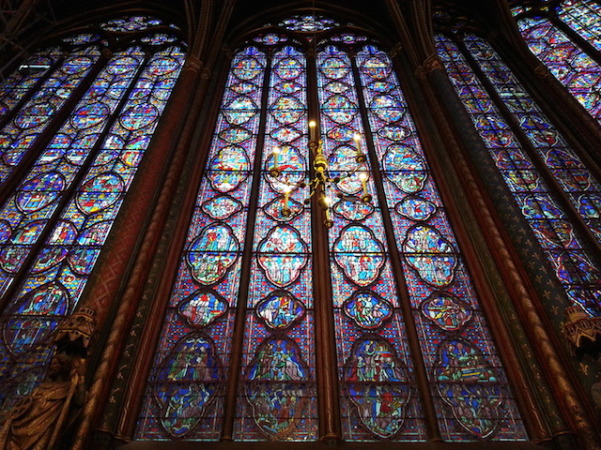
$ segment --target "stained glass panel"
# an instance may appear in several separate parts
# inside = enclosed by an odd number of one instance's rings
[[[558,17],[589,42],[601,52],[601,6],[593,0],[564,0],[561,4],[558,10]]]
[[[532,52],[548,67],[551,72],[601,124],[601,98],[598,94],[601,90],[601,68],[594,59],[575,43],[548,18],[540,17],[522,17],[517,20],[520,31]],[[601,7],[593,1],[581,0],[576,1],[570,0],[562,3],[558,10],[558,17],[601,52]]]
[[[343,439],[350,441],[428,441],[415,366],[424,363],[443,436],[447,440],[474,441],[479,439],[524,440],[526,435],[502,367],[409,114],[389,57],[377,47],[364,45],[369,39],[346,32],[328,37],[330,43],[319,47],[314,63],[294,46],[289,31],[284,38],[269,27],[233,58],[193,214],[138,419],[136,438],[142,440],[218,440],[224,427],[223,410],[231,407],[234,440],[247,441],[277,440],[310,441],[319,440],[317,372],[329,364],[337,366]],[[312,199],[310,173],[316,172],[315,154],[310,154],[308,111],[319,108],[319,141],[328,165],[327,200]],[[315,326],[314,301],[332,308],[337,360],[317,365],[314,354],[326,355],[318,346],[328,346]],[[317,33],[338,25],[333,21],[308,15],[293,18],[279,25],[292,31]],[[424,361],[412,361],[406,322],[416,323]],[[327,256],[320,261],[313,247],[316,233],[328,238]],[[313,278],[314,267],[328,264],[332,279]],[[319,283],[331,281],[332,298],[320,298],[327,290]],[[234,407],[223,400],[226,391],[237,394]],[[332,207],[325,213],[310,206],[324,201]],[[226,375],[237,370],[237,386]],[[412,310],[411,317],[403,317],[404,306]],[[322,227],[324,215],[332,228]],[[243,332],[233,340],[234,328]],[[317,92],[311,90],[316,76]]]
[[[356,441],[371,441],[380,439],[409,440],[421,440],[425,438],[422,409],[416,391],[413,364],[409,355],[405,328],[399,313],[400,303],[392,273],[380,208],[374,199],[375,189],[369,165],[361,156],[367,149],[353,72],[353,63],[348,53],[338,47],[328,46],[318,54],[318,89],[320,104],[324,154],[328,159],[331,176],[341,180],[333,184],[328,196],[334,200],[333,227],[329,231],[334,315],[338,354],[339,378],[341,382],[341,416],[344,439]]]
[[[271,57],[271,70],[266,110],[267,114],[261,166],[261,178],[253,243],[253,250],[242,367],[244,380],[240,388],[235,437],[240,440],[266,440],[313,441],[317,439],[317,404],[315,380],[315,352],[313,298],[312,289],[310,211],[304,207],[303,201],[309,194],[303,184],[308,182],[307,145],[307,125],[306,64],[304,56],[294,47],[285,47]]]
[[[19,110],[13,119],[0,129],[0,183],[4,182],[9,175],[20,162],[26,153],[35,143],[39,135],[43,133],[69,97],[80,84],[100,56],[100,51],[96,46],[76,51],[63,60],[61,65],[54,70],[25,105]],[[47,66],[50,71],[50,59],[46,57],[43,61],[37,60],[29,61],[25,66],[30,68],[38,66],[43,67]],[[32,76],[23,81],[33,87],[32,80],[37,73],[39,78],[42,72],[35,71]],[[19,95],[17,90],[14,96]]]
[[[403,272],[429,380],[443,440],[466,441],[481,439],[510,440],[523,440],[527,437],[516,405],[511,398],[511,391],[474,290],[432,176],[389,58],[384,52],[369,45],[358,53],[357,58],[370,127],[375,138],[373,143],[384,181],[384,187],[397,242],[402,255]]]
[[[294,16],[281,22],[279,25],[290,30],[302,32],[316,32],[330,29],[339,25],[337,22],[329,18],[318,16],[311,14],[307,14],[301,15]]]
[[[592,316],[599,316],[601,303],[600,292],[601,269],[594,264],[595,259],[584,244],[579,233],[571,223],[563,205],[555,199],[547,183],[536,169],[531,155],[526,152],[506,119],[490,100],[480,81],[476,78],[459,49],[453,42],[442,36],[437,36],[437,44],[440,55],[452,75],[451,79],[455,85],[500,172],[549,259],[570,300],[580,306]],[[494,84],[497,89],[502,90],[501,97],[508,100],[507,105],[518,121],[536,151],[537,155],[547,166],[558,182],[567,192],[569,199],[577,210],[581,210],[581,205],[590,203],[590,214],[582,215],[593,233],[600,239],[598,206],[593,206],[599,197],[599,183],[588,172],[573,150],[567,147],[562,138],[528,97],[526,91],[520,86],[494,52],[485,42],[475,36],[467,36],[466,44],[487,75],[501,72],[505,81],[503,85]]]
[[[56,48],[52,48],[46,50],[40,51],[30,57],[21,64],[18,69],[4,79],[0,86],[0,120],[10,112],[24,96],[34,92],[39,80],[43,79],[61,57],[60,49]]]
[[[151,377],[153,381],[146,388],[136,434],[138,439],[164,440],[174,438],[183,438],[191,440],[217,440],[220,436],[226,383],[236,308],[240,291],[240,271],[251,186],[254,178],[251,164],[255,156],[266,55],[253,47],[249,47],[235,55],[223,100],[223,105],[214,134],[206,172],[201,184],[180,267],[170,298]],[[274,351],[278,344],[264,348],[267,353]],[[240,85],[253,87],[240,93]]]
[[[178,46],[154,53],[135,46],[115,52],[79,99],[75,99],[73,109],[60,126],[0,211],[0,292],[13,296],[2,317],[0,373],[2,411],[8,411],[19,396],[28,393],[39,380],[50,357],[48,338],[62,318],[73,312],[128,190],[179,73],[185,55]],[[28,147],[17,148],[14,142],[33,142],[58,110],[74,93],[101,55],[98,46],[73,50],[58,62],[31,98],[3,130],[13,141],[11,167],[19,163],[15,150],[26,152]],[[92,35],[75,35],[68,45],[88,44],[87,39],[95,40]],[[2,162],[10,161],[5,151]]]

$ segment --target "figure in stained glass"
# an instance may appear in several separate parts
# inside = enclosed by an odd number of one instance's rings
[[[198,334],[192,334],[179,341],[171,352],[161,363],[161,368],[158,373],[154,389],[154,394],[161,411],[160,421],[167,432],[174,437],[182,437],[191,432],[198,424],[204,415],[205,410],[213,401],[218,392],[218,383],[221,378],[221,364],[210,339]]]
[[[147,393],[137,432],[139,439],[180,437],[203,440],[219,439],[221,427],[233,427],[234,440],[316,440],[320,436],[318,394],[339,396],[343,440],[426,440],[428,435],[419,388],[412,375],[417,364],[424,366],[430,391],[437,391],[442,383],[436,377],[438,344],[468,326],[472,341],[492,343],[448,221],[390,58],[369,39],[347,31],[316,38],[315,66],[304,61],[303,35],[270,30],[252,36],[233,58],[220,113],[198,191],[184,254],[169,303],[179,308],[167,317],[158,350],[170,344],[174,332],[192,337],[201,326],[233,373],[241,373],[242,387],[228,386],[236,395],[228,417],[208,417],[205,399],[201,411],[190,409],[210,383],[199,388],[180,367],[174,367],[171,377],[186,380],[169,410],[179,417],[175,420],[160,419],[166,432],[151,427],[156,413]],[[309,118],[319,121],[316,127],[331,174],[342,178],[326,188],[338,197],[329,213],[334,226],[319,231],[311,204],[298,202],[311,194],[303,191],[309,175]],[[480,437],[455,420],[457,406],[449,406],[440,395],[460,395],[442,388],[434,395],[435,408],[442,412],[437,419],[444,439],[474,440]],[[332,309],[336,350],[329,355],[314,316],[313,297]],[[241,259],[228,276],[204,276],[199,267],[235,253]],[[340,392],[330,393],[315,381],[323,366],[315,356],[325,357],[337,373]],[[214,241],[205,230],[221,226],[229,226],[237,248],[211,249]],[[424,360],[412,361],[404,321],[413,321],[420,339],[412,344],[420,347]],[[366,188],[385,204],[354,202],[352,196]],[[501,438],[520,441],[526,435],[518,419]],[[281,23],[293,30],[311,29],[317,21],[304,19]],[[471,393],[471,377],[455,379],[457,392]],[[314,232],[326,238],[327,246],[313,253]],[[501,366],[492,344],[483,350],[496,368]],[[370,153],[369,165],[357,163],[356,157],[362,146]],[[235,361],[228,361],[230,348],[243,349]],[[217,395],[211,405],[217,412],[225,404]],[[400,315],[405,305],[415,312],[407,318]],[[209,286],[212,293],[223,295],[224,305],[208,294]],[[493,388],[484,402],[495,403],[496,393]],[[151,381],[162,370],[158,362],[152,370]],[[319,106],[318,117],[309,117],[310,107]],[[336,411],[327,411],[323,421],[338,417]],[[359,169],[367,175],[361,183],[355,176]],[[371,173],[371,164],[379,164],[378,175]],[[317,78],[317,87],[306,81]],[[408,285],[405,294],[396,289]],[[517,410],[509,398],[511,413]],[[235,205],[235,214],[225,210]],[[313,266],[325,273],[314,274]],[[163,402],[161,414],[169,407]]]
[[[198,291],[182,301],[179,305],[178,310],[181,315],[186,318],[189,324],[196,327],[205,327],[209,325],[214,321],[225,313],[227,309],[227,302],[218,294],[212,291]]]
[[[461,329],[468,323],[472,316],[472,311],[469,305],[455,297],[451,295],[439,292],[433,294],[421,304],[421,309],[423,314],[441,328],[447,331],[456,331]]]
[[[359,326],[366,329],[375,329],[380,327],[386,320],[392,316],[393,309],[391,304],[372,291],[357,291],[343,303],[344,313],[355,322]]]
[[[466,342],[459,340],[450,340],[441,344],[435,372],[439,391],[446,404],[450,406],[456,419],[467,431],[480,438],[485,438],[493,435],[499,426],[500,414],[500,409],[503,399],[497,376],[480,352],[474,347]]]
[[[301,319],[305,313],[306,307],[291,294],[286,291],[274,291],[256,305],[256,313],[265,323],[269,327],[275,330],[288,328],[295,322]]]
[[[304,383],[308,378],[308,370],[299,348],[296,344],[287,339],[272,338],[263,342],[257,349],[255,358],[247,370],[246,377],[247,381],[245,385],[246,398],[253,408],[255,424],[270,438],[284,440],[293,432],[307,405],[307,399],[303,394],[305,390]]]
[[[406,407],[411,395],[405,365],[398,357],[392,346],[382,338],[366,336],[355,342],[352,354],[346,364],[344,371],[344,381],[347,386],[348,393],[355,407],[362,424],[374,434],[384,438],[389,438],[401,431],[406,415]]]
[[[236,261],[238,257],[239,244],[230,227],[225,224],[217,223],[206,227],[192,243],[187,254],[187,262],[195,280],[204,285],[210,285],[221,279]]]
[[[286,225],[278,225],[270,230],[267,236],[259,245],[259,255],[257,256],[260,267],[264,270],[267,277],[273,284],[281,287],[285,287],[297,279],[308,260],[306,253],[307,249],[306,245],[300,238],[299,232],[295,229]]]
[[[419,274],[422,279],[428,283],[437,286],[444,286],[448,285],[452,282],[458,261],[454,255],[452,247],[449,242],[445,240],[438,230],[432,227],[423,225],[416,225],[409,230],[405,241],[403,244],[403,251],[408,262]]]
[[[382,245],[374,236],[371,230],[361,225],[351,225],[341,232],[338,240],[334,243],[335,259],[343,270],[346,276],[359,286],[366,286],[372,283],[377,279],[384,264],[385,258]]]

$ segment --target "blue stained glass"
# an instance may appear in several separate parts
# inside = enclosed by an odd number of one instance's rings
[[[302,318],[306,311],[305,305],[294,297],[293,295],[286,291],[275,291],[256,305],[256,312],[257,316],[264,320],[265,324],[269,327],[275,330],[288,328],[294,323]]]
[[[11,123],[7,124],[0,132],[0,183],[6,180],[9,175],[35,143],[38,135],[44,131],[72,92],[76,89],[100,55],[98,48],[94,47],[78,50],[68,57],[53,71],[27,103],[20,110]],[[50,69],[50,61],[39,61],[35,59],[21,66],[31,67],[39,65],[46,68],[41,72],[36,72],[28,78],[39,77]],[[58,60],[58,54],[53,56]],[[0,106],[4,101],[0,99]]]
[[[430,383],[439,391],[434,397],[440,429],[444,439],[468,441],[482,438],[483,433],[477,426],[484,422],[489,426],[487,437],[502,440],[524,440],[526,436],[515,402],[509,398],[497,403],[498,391],[481,389],[480,394],[481,401],[496,405],[492,409],[480,408],[467,415],[464,410],[469,407],[470,395],[459,398],[432,374],[444,358],[442,342],[458,330],[471,336],[470,348],[478,348],[495,367],[502,367],[493,345],[473,288],[457,250],[454,236],[449,225],[437,191],[433,184],[412,120],[406,112],[406,105],[397,80],[392,70],[392,63],[385,53],[374,47],[366,46],[357,56],[370,125],[377,157],[384,177],[384,187],[392,217],[397,244],[403,255],[403,270],[421,346]],[[471,379],[457,379],[451,388],[464,393],[471,388]],[[496,388],[508,392],[508,381],[499,373]],[[390,87],[385,96],[381,94],[380,85],[374,89],[373,84],[384,82]]]
[[[598,292],[601,269],[593,265],[581,266],[576,262],[580,260],[579,253],[586,252],[580,238],[569,222],[567,213],[552,199],[551,192],[539,175],[529,157],[513,137],[501,141],[490,138],[492,130],[480,117],[477,110],[470,114],[481,130],[484,140],[516,200],[543,248],[555,266],[558,277],[567,292],[575,284],[584,291]],[[565,143],[562,138],[551,126],[549,122],[531,101],[518,105],[509,105],[510,111],[518,117],[539,156],[547,163],[551,172],[570,195],[575,207],[579,206],[578,198],[596,198],[601,190],[598,182],[591,177],[578,157]],[[465,91],[465,83],[461,83],[461,74],[472,72],[454,43],[439,35],[437,42],[439,53],[452,73],[457,75],[451,78],[457,86],[463,88],[460,92],[464,96],[477,91],[481,97],[486,95],[482,86],[475,78],[471,78],[469,91]],[[491,71],[510,72],[497,57],[494,66],[489,63],[491,50],[485,42],[473,36],[468,36],[465,43],[487,74]],[[580,297],[571,297],[595,317],[601,314],[600,305]],[[511,91],[527,99],[525,90],[510,75]],[[495,108],[487,111],[488,117],[494,118],[489,123],[504,123],[499,111]],[[599,225],[598,217],[583,217],[593,233],[597,232]],[[554,250],[558,246],[569,250],[563,255],[561,264],[556,263]],[[480,48],[486,48],[486,61],[480,58]],[[574,269],[566,272],[564,262],[570,264]],[[585,180],[583,184],[575,180]],[[584,275],[594,275],[590,278]]]
[[[156,18],[144,16],[130,16],[122,18],[113,19],[103,23],[100,25],[104,30],[114,32],[119,32],[140,31],[159,26],[164,25],[164,22]]]
[[[408,372],[402,360],[398,358],[394,349],[385,339],[370,337],[357,341],[345,368],[345,378],[348,382],[348,395],[357,408],[365,426],[380,438],[392,438],[402,430],[407,412],[407,405],[411,398],[411,391],[408,381]]]
[[[243,362],[245,398],[240,398],[237,405],[239,430],[235,435],[242,440],[276,439],[296,441],[315,440],[317,436],[317,405],[314,362],[313,309],[311,289],[310,240],[310,212],[303,207],[302,202],[307,194],[302,184],[308,181],[306,148],[307,112],[305,59],[299,51],[292,47],[284,47],[273,55],[267,105],[266,136],[262,158],[259,201],[253,246],[253,274],[249,287],[248,307],[257,317],[246,324],[245,340],[253,343],[244,354]]]
[[[51,69],[61,57],[60,49],[54,48],[49,49],[37,52],[22,63],[17,70],[4,79],[0,86],[0,117],[7,115],[18,103],[22,98],[31,92],[41,78],[46,76]]]
[[[21,221],[27,221],[26,213],[34,210],[45,217],[50,217],[58,206],[55,200],[59,198],[60,193],[69,187],[77,172],[69,163],[69,159],[65,158],[55,159],[54,156],[46,157],[42,153],[42,157],[19,187],[17,193],[2,210],[2,214],[6,213],[13,201],[22,212]],[[90,88],[88,95],[84,96],[70,118],[63,126],[57,136],[59,148],[63,148],[64,136],[68,136],[71,140],[71,148],[64,150],[71,160],[81,151],[81,160],[86,159],[99,136],[98,132],[104,127],[108,113],[114,111],[118,104],[118,99],[106,98],[98,99],[93,103],[89,103]],[[107,67],[98,77],[94,84],[103,84],[115,79],[110,73],[111,62]],[[12,281],[12,277],[0,275],[0,289],[5,290]],[[86,123],[85,126],[73,128],[70,124],[75,123]],[[121,55],[116,55],[112,60],[118,64]],[[109,176],[101,186],[112,180],[114,176]],[[68,152],[73,147],[77,149],[73,155]],[[51,142],[49,151],[54,154],[53,144]],[[98,198],[99,204],[103,204],[106,199]],[[86,198],[86,203],[95,201]],[[46,185],[42,192],[41,183]],[[54,164],[47,164],[50,160]],[[138,64],[142,61],[136,60]]]
[[[195,341],[211,350],[215,368],[209,380],[206,376],[194,382],[185,373],[195,366],[190,361],[181,359],[177,384],[182,406],[168,407],[167,381],[149,384],[144,397],[141,416],[136,433],[138,439],[164,439],[184,437],[191,440],[215,440],[219,438],[221,418],[215,412],[223,410],[223,380],[220,374],[226,373],[229,366],[229,352],[234,323],[232,311],[236,308],[239,285],[240,258],[250,193],[248,186],[252,183],[253,174],[249,172],[254,155],[259,116],[258,111],[266,57],[255,48],[249,47],[236,54],[231,65],[231,71],[223,101],[227,107],[221,110],[209,156],[207,170],[202,181],[187,238],[187,243],[172,294],[152,374],[153,380],[162,373],[166,364],[184,343]],[[231,87],[251,81],[255,89],[239,92]],[[156,390],[164,390],[163,401],[155,395]],[[195,334],[194,329],[201,329],[203,334]],[[241,113],[245,120],[237,119]],[[154,424],[157,420],[164,425]]]
[[[218,381],[222,379],[221,365],[213,342],[208,338],[195,334],[191,334],[177,342],[176,346],[168,356],[162,361],[155,386],[155,397],[161,411],[161,421],[164,428],[172,435],[179,438],[186,436],[194,430],[207,407],[214,403],[218,388]]]
[[[404,325],[398,312],[399,302],[390,266],[386,254],[387,250],[381,214],[375,200],[367,204],[359,200],[362,195],[375,192],[373,178],[368,175],[364,186],[357,176],[362,172],[369,173],[369,163],[357,163],[355,159],[365,145],[363,127],[359,115],[359,100],[351,70],[353,62],[348,54],[333,46],[329,46],[318,54],[318,94],[323,114],[321,120],[324,152],[330,163],[332,174],[341,175],[341,181],[332,186],[331,198],[339,194],[343,197],[334,207],[333,226],[330,231],[332,284],[339,366],[346,368],[341,375],[341,408],[344,438],[348,440],[369,441],[385,438],[402,441],[420,440],[426,438],[419,398],[411,396],[412,364],[404,335]],[[388,382],[374,375],[380,369],[391,378]],[[381,335],[375,341],[368,333],[376,328]],[[387,355],[380,360],[374,355],[374,351]],[[340,94],[340,83],[349,87]]]
[[[501,405],[505,399],[499,383],[498,377],[491,365],[476,348],[464,341],[452,340],[443,343],[440,347],[439,361],[435,370],[435,376],[439,383],[439,392],[444,401],[453,408],[462,408],[469,407],[470,413],[457,416],[458,422],[466,431],[480,438],[488,438],[496,432],[499,426]]]
[[[579,47],[575,44],[547,18],[534,18],[524,17],[517,20],[522,35],[533,53],[548,67],[551,72],[601,124],[601,99],[597,93],[601,87],[601,67]],[[599,37],[601,30],[601,8],[594,2],[584,0],[576,1],[571,1],[562,2],[558,12],[558,17],[598,49],[601,50],[601,41]]]
[[[323,211],[309,211],[309,164],[315,155],[309,155],[306,61],[300,51],[282,42],[276,34],[256,37],[252,42],[268,47],[267,56],[255,47],[246,47],[234,56],[182,257],[172,292],[138,423],[136,439],[218,440],[223,418],[225,381],[220,377],[232,368],[240,371],[233,423],[234,440],[258,441],[265,440],[311,441],[318,437],[313,296],[312,220],[323,221]],[[439,422],[445,439],[468,441],[480,439],[525,440],[526,435],[500,363],[436,189],[388,55],[371,45],[351,54],[327,44],[316,54],[321,145],[332,176],[324,191],[334,200],[327,216],[333,223],[328,233],[332,296],[334,317],[340,385],[341,418],[345,440],[371,441],[383,439],[411,441],[428,439],[404,323],[397,286],[407,284]],[[385,192],[403,265],[404,283],[395,280],[374,176],[370,172],[371,161],[380,161]],[[188,343],[215,350],[212,377],[196,378],[190,374],[196,364],[177,356]],[[244,332],[239,366],[231,367],[230,356],[236,309],[244,299],[246,309],[238,313]],[[308,16],[280,24],[296,31],[319,31],[333,25]],[[465,356],[476,362],[486,359],[489,365],[466,363],[467,371],[454,373],[455,359]],[[365,38],[348,33],[330,38],[341,44],[365,42]],[[226,238],[220,247],[207,233],[219,230]],[[370,124],[364,124],[358,108],[365,103]],[[377,151],[373,158],[358,158],[366,149]],[[173,373],[173,389],[168,392],[167,373]],[[474,387],[474,373],[484,385]],[[249,211],[251,195],[258,208]],[[359,73],[362,85],[356,86],[354,74]],[[460,343],[458,333],[471,337]],[[168,394],[179,401],[170,406]],[[248,285],[239,284],[248,273]]]
[[[298,15],[280,22],[280,26],[281,26],[291,30],[303,32],[314,32],[327,30],[339,25],[338,23],[331,19],[325,17],[312,15]]]
[[[567,0],[562,2],[558,10],[558,17],[593,45],[601,52],[601,6],[594,1],[588,0]]]
[[[75,106],[72,115],[68,117],[0,212],[4,219],[0,257],[0,290],[4,292],[15,283],[16,293],[5,314],[1,346],[10,357],[4,359],[0,368],[3,384],[12,386],[24,395],[43,375],[43,370],[30,372],[32,377],[22,377],[25,367],[46,367],[50,354],[47,345],[48,337],[62,318],[73,312],[96,261],[154,129],[156,120],[144,127],[123,127],[119,119],[127,118],[129,104],[138,105],[141,96],[124,98],[130,88],[133,95],[140,90],[133,83],[136,77],[149,88],[146,98],[159,89],[166,93],[153,101],[155,118],[163,111],[172,83],[165,84],[165,80],[177,78],[184,56],[176,46],[154,54],[144,55],[139,48],[133,47],[114,54]],[[59,109],[98,59],[100,53],[97,47],[73,51],[49,76],[38,91],[15,118],[13,130],[26,130],[20,135],[0,134],[5,139],[10,139],[12,154],[3,153],[2,161],[14,167],[34,142],[35,132],[43,131],[44,123],[52,120],[40,119],[33,115],[43,105],[51,105],[54,111]],[[0,399],[3,411],[8,411],[16,396],[4,391]],[[163,67],[168,59],[175,70],[157,72],[155,60]],[[24,269],[28,255],[31,259],[27,273],[16,280],[14,276]],[[85,37],[79,36],[69,42],[76,46],[86,41]],[[83,178],[78,187],[73,184],[78,174]],[[37,254],[29,254],[36,246],[40,246]],[[148,61],[148,69],[141,69],[144,60]],[[71,189],[73,193],[69,199],[64,196]],[[27,351],[27,359],[20,355]]]
[[[298,422],[303,418],[309,399],[302,396],[303,385],[298,383],[308,379],[308,370],[300,349],[294,341],[278,338],[273,338],[263,342],[257,350],[256,355],[246,371],[246,377],[248,381],[245,385],[246,398],[253,410],[256,424],[263,433],[273,439],[288,440],[294,433]]]

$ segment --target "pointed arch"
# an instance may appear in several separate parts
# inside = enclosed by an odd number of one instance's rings
[[[296,36],[288,23],[253,36],[234,54],[188,233],[173,286],[138,419],[135,439],[244,440],[316,440],[325,423],[342,439],[362,441],[389,439],[400,441],[428,440],[436,432],[448,440],[502,439],[525,440],[525,432],[507,380],[427,162],[388,54],[372,39],[346,28],[301,17],[292,22]],[[183,345],[191,339],[219,354],[212,359],[197,360],[198,352]],[[313,51],[303,52],[306,47],[307,35],[319,43]],[[439,414],[425,417],[423,401]],[[322,407],[323,401],[335,406],[335,410]]]

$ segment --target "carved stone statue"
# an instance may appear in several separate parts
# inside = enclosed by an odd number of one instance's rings
[[[49,366],[46,379],[27,397],[18,402],[11,412],[0,430],[0,449],[5,450],[22,450],[55,449],[62,432],[72,426],[77,415],[85,400],[84,372],[85,364],[83,358],[60,353],[53,357]]]
[[[94,313],[92,309],[84,307],[64,320],[59,326],[54,338],[55,354],[49,365],[45,379],[33,391],[30,395],[19,400],[0,427],[0,450],[52,450],[57,449],[65,434],[74,429],[74,425],[84,403],[86,394],[85,385],[85,360],[95,326]]]

